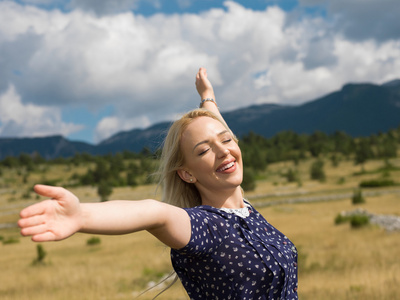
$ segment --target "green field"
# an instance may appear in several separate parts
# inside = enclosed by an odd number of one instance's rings
[[[400,280],[400,232],[387,232],[373,224],[355,230],[347,223],[335,226],[334,219],[340,212],[363,208],[374,214],[387,214],[400,216],[400,186],[363,190],[366,203],[355,206],[351,202],[351,195],[361,181],[384,178],[400,181],[400,159],[390,159],[391,170],[381,171],[385,163],[380,160],[368,161],[362,174],[360,166],[354,166],[353,161],[343,161],[334,168],[327,159],[325,166],[326,180],[322,182],[309,179],[309,170],[312,160],[303,160],[296,166],[291,162],[283,162],[269,165],[266,171],[259,176],[256,189],[245,196],[254,204],[267,220],[288,236],[299,249],[299,299],[398,299]],[[37,244],[19,235],[18,228],[0,228],[0,267],[0,299],[133,299],[154,282],[158,282],[166,274],[170,272],[169,250],[148,233],[144,232],[122,236],[99,236],[101,244],[87,245],[91,235],[77,234],[65,241],[41,244],[47,254],[42,264],[32,264],[37,255]],[[43,172],[34,173],[24,180],[19,170],[3,170],[0,179],[0,224],[14,224],[18,218],[18,211],[29,204],[42,200],[27,192],[32,185],[47,180],[61,180],[78,171],[63,165],[51,165]],[[153,185],[134,187],[114,188],[111,199],[132,199],[159,198]],[[78,187],[72,189],[84,203],[98,201],[96,187]],[[181,284],[177,283],[160,297],[160,299],[187,299]],[[283,175],[290,168],[296,168],[299,180],[289,183]],[[137,299],[150,299],[158,292],[156,288]]]

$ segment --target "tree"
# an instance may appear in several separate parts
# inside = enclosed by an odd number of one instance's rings
[[[43,265],[44,263],[44,258],[45,258],[47,254],[42,245],[40,244],[38,244],[36,248],[37,250],[37,257],[33,260],[32,264],[35,265],[39,264]]]
[[[387,159],[397,157],[397,142],[395,138],[393,137],[388,136],[384,138],[383,139],[379,145],[378,149],[379,155],[379,157]]]
[[[335,153],[333,153],[330,158],[331,160],[332,165],[333,167],[337,167],[339,164],[340,160],[337,154]]]
[[[334,144],[334,151],[342,154],[346,156],[348,156],[353,152],[354,146],[354,142],[353,138],[344,132],[340,131],[336,131],[332,136]]]
[[[312,156],[317,158],[320,154],[324,153],[328,150],[329,146],[329,142],[328,137],[325,133],[320,131],[315,131],[309,138],[309,150]]]
[[[254,172],[251,168],[244,168],[243,173],[243,180],[241,186],[242,187],[244,191],[253,191],[256,187],[256,182]]]
[[[293,168],[289,168],[287,172],[284,175],[286,178],[288,182],[294,182],[298,180],[298,175],[297,171],[292,169]]]
[[[355,204],[360,204],[365,203],[365,198],[364,198],[360,189],[356,189],[353,194],[352,200],[352,204],[357,205]]]
[[[103,180],[103,182],[102,180],[98,186],[97,192],[101,199],[101,203],[102,202],[108,201],[109,197],[112,193],[113,189],[112,187],[107,181]]]
[[[374,157],[374,153],[373,152],[370,144],[366,138],[361,138],[358,144],[357,145],[355,153],[355,163],[356,165],[360,164],[362,166],[362,170],[364,173],[364,165],[367,160],[372,158]]]
[[[321,159],[317,159],[311,166],[310,171],[310,175],[311,179],[315,180],[324,181],[326,178],[324,170],[324,163]]]

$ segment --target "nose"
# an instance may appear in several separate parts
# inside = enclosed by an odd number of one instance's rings
[[[230,154],[230,153],[229,149],[222,146],[219,148],[219,152],[218,153],[220,158],[226,157],[226,156]]]

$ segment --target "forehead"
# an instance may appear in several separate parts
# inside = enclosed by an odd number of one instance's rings
[[[182,143],[195,143],[209,138],[214,135],[217,135],[222,132],[226,130],[225,126],[219,121],[212,118],[203,116],[204,117],[199,117],[193,120],[187,127],[184,131],[182,135]]]

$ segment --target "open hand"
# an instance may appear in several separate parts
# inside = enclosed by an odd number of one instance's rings
[[[211,83],[208,78],[206,69],[201,67],[196,75],[196,87],[197,91],[202,99],[207,98],[211,98],[215,99],[213,88]]]
[[[21,218],[18,222],[18,225],[21,229],[21,234],[24,236],[32,236],[32,240],[38,242],[63,240],[81,229],[83,220],[79,201],[76,196],[64,188],[41,185],[36,185],[34,188],[35,192],[40,195],[51,198],[51,200],[46,200],[23,209],[20,213]]]

